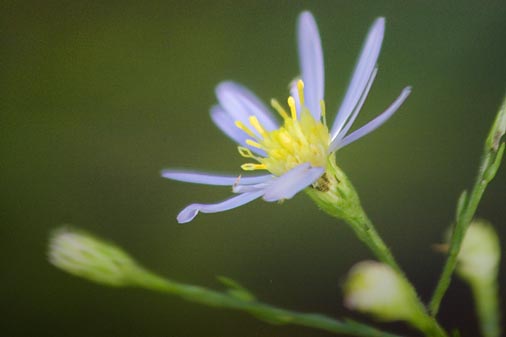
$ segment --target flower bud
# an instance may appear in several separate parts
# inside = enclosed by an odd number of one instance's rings
[[[500,249],[499,240],[492,226],[486,222],[481,220],[474,220],[471,224],[468,229],[460,250],[458,257],[457,274],[470,282],[488,283],[495,280],[498,272],[498,268],[500,257]]]
[[[370,314],[381,320],[387,321],[404,320],[409,322],[416,326],[419,326],[418,322],[425,316],[423,310],[419,305],[415,295],[411,292],[408,284],[400,275],[391,268],[384,264],[372,261],[367,261],[356,264],[351,270],[344,287],[345,297],[345,305],[350,309]]]
[[[481,331],[483,336],[488,336],[493,337],[501,335],[499,308],[498,300],[499,296],[497,279],[498,275],[498,269],[500,258],[500,246],[498,237],[492,226],[483,220],[474,220],[469,227],[462,243],[458,258],[458,262],[456,271],[459,276],[468,283],[471,288],[475,303],[475,307],[479,321]]]
[[[115,245],[98,239],[82,231],[67,228],[63,228],[56,231],[52,236],[49,243],[49,250],[48,255],[50,263],[60,269],[76,276],[82,277],[91,281],[111,286],[121,286],[132,285],[136,274],[140,269],[134,260],[121,249]]]

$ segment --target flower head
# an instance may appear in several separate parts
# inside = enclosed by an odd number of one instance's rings
[[[278,121],[267,107],[247,89],[234,82],[223,82],[217,86],[216,91],[219,104],[211,108],[211,117],[214,123],[228,136],[238,143],[239,154],[248,160],[240,167],[245,171],[267,171],[266,175],[252,176],[220,176],[177,170],[163,170],[162,176],[170,179],[200,184],[230,186],[237,195],[232,198],[216,204],[190,204],[177,217],[180,223],[190,222],[199,212],[211,213],[224,211],[235,208],[261,197],[270,202],[291,198],[300,191],[310,186],[315,187],[321,185],[318,181],[325,178],[325,173],[334,152],[371,132],[385,122],[402,104],[409,94],[411,89],[406,87],[397,99],[381,114],[365,125],[353,132],[348,133],[363,105],[377,73],[377,62],[383,38],[385,22],[384,18],[376,19],[369,32],[354,72],[348,89],[331,128],[327,126],[324,97],[324,72],[323,55],[317,26],[311,13],[303,12],[299,17],[297,29],[301,77],[293,82],[287,102],[288,110],[276,100],[271,101],[272,108],[281,116],[282,124]]]

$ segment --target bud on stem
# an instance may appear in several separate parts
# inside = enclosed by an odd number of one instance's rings
[[[50,240],[48,256],[51,263],[57,267],[73,275],[87,279],[94,282],[110,286],[132,286],[137,284],[137,275],[143,274],[142,268],[127,254],[119,247],[111,243],[106,242],[91,235],[86,232],[65,227],[58,230],[53,233]]]
[[[444,336],[445,332],[435,324],[431,318],[427,315],[425,308],[413,292],[410,283],[389,266],[385,264],[372,261],[365,261],[355,265],[351,270],[344,287],[345,299],[345,305],[350,309],[373,315],[377,319],[385,321],[396,321],[401,320],[406,322],[423,332],[428,336]]]
[[[344,173],[337,165],[335,161],[335,154],[329,157],[325,174],[310,188],[306,189],[308,194],[318,206],[321,209],[328,214],[344,221],[350,226],[360,240],[365,243],[380,261],[389,266],[396,276],[402,279],[406,289],[410,293],[410,297],[415,299],[418,309],[418,317],[415,323],[411,323],[430,336],[446,336],[445,332],[438,324],[435,319],[429,316],[425,310],[425,308],[418,298],[415,289],[407,280],[392,254],[390,250],[386,245],[377,232],[362,207],[357,193],[350,181]]]

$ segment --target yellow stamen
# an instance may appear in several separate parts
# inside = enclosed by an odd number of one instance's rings
[[[256,135],[245,125],[240,121],[238,120],[234,122],[235,126],[243,131],[250,136],[254,138],[256,138]]]
[[[291,95],[288,99],[288,104],[290,108],[292,119],[295,120],[297,119],[297,114],[295,102],[294,98]]]
[[[246,139],[246,144],[247,144],[254,147],[261,149],[263,148],[262,145],[257,142],[254,141],[250,139]]]
[[[245,140],[248,147],[239,146],[238,150],[242,157],[253,159],[256,163],[245,163],[241,167],[245,171],[260,170],[266,170],[276,176],[280,176],[302,163],[310,163],[315,167],[323,167],[327,165],[330,137],[326,122],[326,109],[323,100],[319,102],[321,115],[321,119],[314,119],[308,107],[304,106],[304,83],[299,79],[296,84],[298,92],[288,98],[289,113],[275,99],[271,99],[271,105],[283,119],[283,124],[277,130],[266,130],[257,117],[251,115],[248,119],[248,127],[239,121],[235,125],[252,137]],[[252,147],[262,149],[262,155],[256,155],[251,151]],[[295,96],[301,104],[298,111]]]
[[[246,171],[258,170],[265,169],[266,169],[266,165],[264,164],[257,164],[251,163],[247,163],[242,165],[241,164],[241,168]]]
[[[271,99],[271,106],[280,114],[283,119],[289,119],[289,117],[286,111],[280,104],[276,99]]]
[[[302,107],[304,104],[304,93],[303,88],[304,90],[304,84],[302,80],[298,80],[297,85],[298,92],[299,96],[299,100]]]
[[[251,158],[256,159],[259,157],[254,156],[250,149],[240,146],[238,146],[238,150],[241,156],[247,158]]]
[[[324,100],[321,100],[320,103],[321,114],[324,126],[327,127],[326,116],[326,109]]]
[[[261,125],[256,116],[250,116],[249,119],[250,124],[257,130],[260,134],[261,135],[265,137],[266,133],[266,132],[262,126]]]

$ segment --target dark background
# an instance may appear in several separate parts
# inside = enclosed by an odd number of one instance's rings
[[[357,1],[351,2],[253,1],[162,1],[145,3],[112,1],[3,1],[0,7],[0,140],[1,156],[0,271],[0,334],[7,336],[326,336],[330,334],[301,328],[270,326],[241,313],[217,310],[139,290],[105,288],[62,273],[46,262],[46,247],[49,231],[63,224],[72,224],[117,242],[145,265],[177,281],[219,288],[214,276],[224,274],[248,286],[261,300],[295,310],[320,312],[336,317],[350,316],[369,321],[342,308],[341,284],[352,264],[372,257],[346,226],[319,211],[303,193],[281,205],[259,201],[226,213],[200,216],[189,225],[178,225],[174,217],[187,203],[219,201],[230,194],[228,190],[166,181],[158,176],[163,167],[184,167],[237,174],[242,160],[233,144],[215,128],[208,116],[209,107],[216,102],[213,89],[218,82],[229,78],[245,84],[266,102],[272,97],[286,100],[288,83],[299,73],[295,42],[295,22],[302,9],[311,9],[320,27],[326,62],[326,100],[329,117],[333,118],[346,87],[367,30],[375,17],[386,16],[387,24],[378,77],[356,126],[361,125],[383,110],[407,84],[414,86],[412,95],[396,115],[381,129],[337,153],[338,162],[354,182],[366,209],[425,301],[429,298],[445,259],[432,249],[453,219],[456,200],[461,190],[472,185],[484,139],[505,92],[506,66],[506,6],[504,1]],[[476,324],[468,288],[456,278],[443,303],[440,318],[446,328],[462,327],[464,336],[476,336]],[[506,167],[502,168],[486,193],[477,215],[490,220],[505,238]],[[416,334],[397,325],[382,325],[389,329]],[[501,284],[506,276],[502,268]]]

